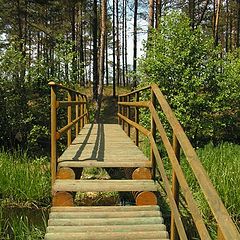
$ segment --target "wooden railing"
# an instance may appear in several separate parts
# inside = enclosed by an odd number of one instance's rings
[[[218,239],[227,240],[240,239],[240,235],[238,231],[215,189],[208,176],[184,131],[162,93],[156,84],[152,85],[132,92],[128,94],[120,95],[118,101],[118,116],[119,122],[126,131],[129,137],[132,126],[135,130],[135,143],[139,146],[139,132],[148,137],[151,148],[151,160],[154,168],[159,171],[169,203],[171,212],[170,240],[181,239],[188,239],[181,217],[179,209],[179,195],[181,191],[194,222],[198,233],[201,239],[206,240],[211,239],[210,235],[204,221],[201,213],[194,198],[183,171],[180,161],[180,150],[181,148],[202,191],[216,221],[218,228]],[[172,170],[172,180],[170,181],[166,171],[156,143],[156,137],[157,131],[160,136],[165,149],[171,164]],[[139,124],[139,108],[149,108],[151,116],[151,131],[145,128]],[[159,118],[156,108],[158,103],[167,120],[172,129],[172,145],[169,139],[167,132]],[[139,101],[141,95],[145,90],[151,91],[151,96],[149,101]],[[135,108],[134,117],[129,108]]]
[[[87,104],[87,96],[79,92],[55,83],[53,82],[49,82],[51,89],[51,173],[52,185],[56,179],[57,161],[57,142],[64,133],[67,133],[67,146],[71,145],[72,139],[72,130],[75,126],[75,136],[77,136],[79,132],[88,121],[89,118]],[[57,111],[61,107],[67,108],[67,124],[61,128],[58,127],[57,120]],[[67,95],[65,100],[59,101],[59,97],[63,94],[57,94],[60,92],[64,91]],[[73,108],[75,105],[75,114],[72,113],[74,112]],[[75,119],[72,119],[72,115],[75,115]]]

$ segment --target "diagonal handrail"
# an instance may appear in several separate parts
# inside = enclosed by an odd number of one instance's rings
[[[128,134],[130,137],[130,127],[134,127],[136,132],[136,143],[138,146],[138,130],[148,137],[151,145],[152,157],[151,155],[152,164],[155,164],[160,173],[164,183],[172,213],[171,218],[171,239],[177,239],[177,235],[182,239],[186,239],[186,235],[178,208],[179,188],[180,187],[201,239],[211,239],[200,211],[197,206],[183,172],[179,160],[179,154],[181,147],[191,168],[215,218],[218,226],[218,239],[232,240],[233,239],[240,239],[240,235],[237,229],[210,180],[187,136],[184,131],[162,93],[156,84],[151,85],[127,94],[120,95],[118,100],[119,110],[118,116],[119,118],[119,122],[124,128],[127,123]],[[169,158],[172,168],[173,175],[172,184],[172,189],[166,174],[162,160],[155,141],[156,131],[159,133]],[[158,102],[170,125],[173,131],[174,146],[172,146],[165,130],[161,122],[156,109],[156,102]],[[150,111],[152,121],[151,126],[151,132],[139,124],[139,114],[138,109],[142,107],[148,107]],[[150,101],[139,101],[139,97],[142,92],[151,89],[152,96]],[[134,120],[131,119],[130,108],[135,108],[135,115]],[[135,98],[137,101],[131,101],[131,98]]]

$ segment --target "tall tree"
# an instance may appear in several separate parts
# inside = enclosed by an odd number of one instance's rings
[[[138,0],[134,0],[134,22],[133,39],[133,72],[136,73],[137,65],[137,28],[138,12]],[[135,87],[136,87],[137,83],[136,75],[134,73],[134,77],[132,86]]]
[[[120,84],[120,40],[119,35],[120,37],[119,28],[119,1],[117,0],[116,3],[116,49],[117,61],[116,72],[116,76],[117,86],[121,85]]]
[[[105,56],[104,58],[105,51],[106,33],[106,25],[107,7],[107,2],[106,0],[102,0],[101,5],[101,31],[100,42],[99,61],[99,81],[98,90],[97,109],[95,119],[96,122],[99,122],[100,112],[102,100],[103,91],[104,81],[104,64]]]
[[[162,13],[162,0],[156,0],[156,11],[155,24],[155,28],[158,28],[159,25],[159,21],[161,17]]]
[[[93,39],[93,97],[96,101],[97,100],[98,94],[99,75],[98,72],[98,28],[97,11],[97,0],[93,0],[93,19],[92,23]]]
[[[122,0],[122,82],[124,87],[126,83],[125,80],[125,20],[126,16],[125,11],[126,7],[125,6],[125,0]]]
[[[113,43],[113,97],[117,96],[116,95],[116,59],[115,55],[116,45],[115,38],[116,40],[115,35],[115,0],[113,0],[113,11],[112,20],[113,18],[112,23],[112,27]]]
[[[216,4],[214,8],[216,11],[217,12],[213,15],[215,16],[214,23],[214,35],[215,43],[216,47],[218,45],[219,35],[219,22],[220,14],[221,4],[221,0],[217,0],[216,2],[215,0],[215,4]]]

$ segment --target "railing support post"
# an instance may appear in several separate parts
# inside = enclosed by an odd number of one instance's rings
[[[127,118],[130,119],[130,108],[128,105],[127,110]],[[128,122],[127,127],[127,133],[130,138],[130,125]],[[130,95],[128,95],[127,98],[127,102],[130,102]]]
[[[83,125],[84,120],[82,117],[80,120],[80,131],[82,129],[84,124]],[[84,108],[83,104],[80,104],[80,116],[84,115],[83,114],[83,106]],[[84,98],[81,96],[80,95],[81,101],[84,101]]]
[[[172,172],[172,188],[173,196],[177,206],[179,206],[179,183],[178,181],[175,173],[173,169]],[[170,240],[178,240],[179,238],[176,227],[174,218],[174,214],[172,212],[171,215],[171,219]],[[175,134],[173,132],[173,149],[175,153],[176,157],[180,163],[180,145],[178,140]]]
[[[75,118],[78,118],[79,116],[79,106],[80,105],[76,104],[75,110],[76,114],[75,112]],[[76,138],[79,132],[79,120],[76,124],[75,128]],[[75,94],[75,101],[78,102],[79,102],[79,95],[77,94]]]
[[[156,161],[154,153],[152,146],[151,147],[151,157],[152,167],[152,171],[153,179],[157,178],[156,177]],[[151,133],[154,140],[156,143],[156,125],[154,120],[151,114]],[[156,107],[156,97],[152,89],[151,90],[151,101],[154,107],[155,109]]]
[[[121,107],[118,103],[117,107],[118,105],[118,113],[122,113],[120,111]],[[118,117],[118,124],[121,125],[121,120],[119,116]],[[117,100],[119,103],[121,98],[119,95]]]
[[[51,182],[53,186],[53,184],[56,178],[56,170],[57,152],[57,140],[56,136],[57,130],[57,109],[56,104],[57,100],[56,93],[56,86],[54,82],[49,82],[49,84],[51,87],[51,166]]]
[[[135,129],[135,142],[136,146],[139,146],[139,131],[136,127]],[[135,107],[135,121],[138,125],[139,123],[139,108],[137,107]],[[139,92],[135,93],[136,102],[140,101],[139,100]]]
[[[84,98],[83,98],[85,102],[83,106],[83,110],[84,108],[83,112],[86,113],[87,111],[87,99],[84,95]],[[88,124],[88,119],[87,115],[85,115],[83,123],[83,127],[87,122]]]
[[[72,107],[70,104],[67,109],[68,115],[68,124],[70,124],[72,120]],[[70,145],[72,141],[71,130],[70,128],[67,132],[67,146],[71,146]],[[71,102],[72,100],[72,96],[70,91],[68,91],[68,101]]]

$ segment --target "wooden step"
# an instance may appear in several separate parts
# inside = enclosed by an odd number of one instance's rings
[[[127,211],[123,212],[118,212],[116,215],[116,212],[51,212],[50,214],[50,218],[53,219],[79,219],[86,218],[84,219],[93,218],[114,218],[129,217],[127,218],[134,217],[156,217],[161,216],[161,213],[157,211]]]
[[[136,211],[160,211],[160,209],[158,205],[146,205],[144,206],[87,206],[69,207],[53,207],[51,208],[51,212],[114,212],[119,213],[117,212]]]
[[[139,231],[135,232],[96,232],[76,233],[47,233],[45,237],[45,240],[62,240],[60,239],[67,240],[81,240],[79,239],[86,240],[115,240],[136,239],[159,239],[163,240],[164,239],[168,239],[168,236],[166,232],[158,231],[144,232]]]
[[[163,224],[141,224],[139,225],[120,225],[100,226],[52,226],[48,226],[47,231],[47,233],[59,232],[66,232],[64,233],[71,232],[76,232],[74,233],[81,232],[128,232],[145,231],[149,232],[150,231],[166,231],[166,226]]]
[[[49,216],[48,226],[46,231],[45,240],[82,240],[80,239],[89,240],[122,240],[126,239],[130,240],[153,239],[165,240],[169,239],[169,236],[163,221],[159,206],[92,206],[86,207],[80,206],[82,207],[53,207]]]
[[[126,168],[131,168],[144,167],[148,167],[146,168],[152,167],[152,165],[151,161],[145,160],[141,161],[137,160],[131,161],[123,161],[125,160],[117,161],[116,159],[113,161],[107,161],[106,159],[103,161],[92,160],[82,161],[81,160],[77,161],[66,160],[66,161],[60,159],[58,165],[60,167],[71,167],[69,168],[76,167],[90,167],[109,168],[121,168],[119,167]]]
[[[93,226],[112,225],[125,225],[144,224],[163,224],[163,218],[161,217],[151,217],[141,218],[143,217],[126,218],[122,217],[124,218],[105,218],[85,219],[49,219],[48,224],[50,226]]]
[[[69,180],[65,179],[63,180],[56,180],[54,184],[53,185],[53,191],[57,191],[84,192],[110,192],[117,191],[115,192],[126,191],[157,191],[157,184],[152,180]]]

